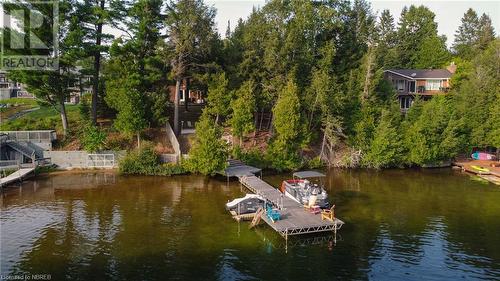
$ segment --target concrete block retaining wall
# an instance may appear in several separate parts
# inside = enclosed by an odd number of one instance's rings
[[[89,153],[85,151],[44,151],[44,158],[50,158],[51,163],[56,165],[60,168],[66,169],[79,168],[116,168],[118,165],[119,159],[123,158],[124,152],[108,151],[97,153]],[[105,161],[93,161],[89,160],[89,154],[97,155],[97,157],[107,155],[114,155],[111,157],[107,157],[104,165],[100,166]],[[113,158],[113,161],[108,160]],[[92,163],[97,162],[97,165]]]
[[[179,163],[181,154],[180,145],[177,138],[170,125],[168,121],[166,124],[166,129],[167,137],[173,148],[175,153],[173,154],[164,154],[160,156],[160,160],[164,163]]]

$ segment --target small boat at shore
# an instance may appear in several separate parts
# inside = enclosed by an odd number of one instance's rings
[[[301,171],[293,174],[293,179],[283,181],[280,190],[286,196],[303,205],[308,206],[316,205],[323,209],[326,209],[330,207],[328,200],[328,195],[323,186],[322,180],[326,177],[324,174],[314,171]],[[319,180],[319,182],[311,182]]]
[[[496,160],[496,156],[493,154],[484,152],[476,151],[471,156],[472,159],[477,160]]]
[[[237,198],[231,201],[226,204],[226,209],[230,212],[233,217],[237,216],[243,218],[247,217],[251,219],[258,209],[264,207],[265,201],[261,196],[254,194],[247,194],[241,198]]]

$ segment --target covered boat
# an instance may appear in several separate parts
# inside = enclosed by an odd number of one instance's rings
[[[230,202],[226,203],[226,209],[234,215],[238,215],[249,214],[255,213],[260,207],[264,207],[265,200],[261,196],[254,194],[247,194],[241,198],[237,198]]]
[[[323,186],[323,180],[326,176],[324,174],[314,171],[301,171],[293,174],[293,179],[283,181],[280,191],[290,198],[297,202],[306,206],[311,206],[316,205],[324,209],[329,208],[328,195]]]

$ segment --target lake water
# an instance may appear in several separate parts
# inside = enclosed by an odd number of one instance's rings
[[[47,175],[4,191],[1,203],[0,267],[2,279],[34,274],[43,274],[53,280],[357,280],[500,280],[500,187],[474,180],[468,176],[448,169],[436,170],[392,170],[384,171],[330,170],[326,181],[331,201],[336,204],[336,215],[347,223],[335,237],[330,234],[285,240],[264,224],[250,231],[246,222],[238,223],[232,220],[223,207],[226,202],[243,194],[237,181],[226,183],[225,179],[211,179],[197,176],[159,177],[130,177],[101,172]],[[268,182],[276,186],[290,175],[264,176]]]

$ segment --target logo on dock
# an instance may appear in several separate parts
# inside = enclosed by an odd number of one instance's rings
[[[1,51],[0,56],[1,62],[0,69],[7,70],[58,70],[58,58],[59,9],[57,1],[25,1],[3,0],[0,7],[2,16],[1,37]]]

